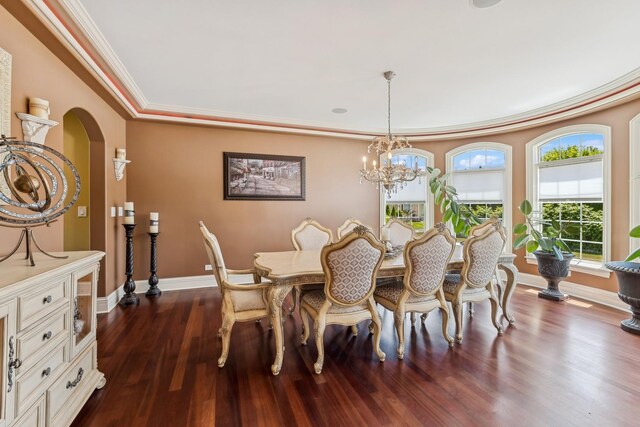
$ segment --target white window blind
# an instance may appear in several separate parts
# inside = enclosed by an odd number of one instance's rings
[[[391,197],[387,199],[387,203],[410,202],[417,202],[424,203],[426,198],[426,184],[428,180],[425,176],[420,179],[420,182],[418,178],[408,183],[403,189],[398,189],[397,193],[391,193]]]
[[[603,199],[603,164],[602,159],[594,161],[556,165],[540,165],[539,172],[539,191],[538,193],[540,201],[599,201]]]
[[[460,200],[465,203],[484,202],[494,202],[503,203],[504,175],[504,170],[473,170],[475,171],[456,172],[451,174],[452,184],[456,189]]]

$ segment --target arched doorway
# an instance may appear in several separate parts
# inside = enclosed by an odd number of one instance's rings
[[[104,137],[95,119],[85,109],[75,108],[68,111],[63,118],[63,154],[71,160],[79,171],[81,180],[81,191],[76,205],[64,215],[64,251],[85,250],[97,250],[106,252],[106,200],[105,177],[105,148]],[[101,267],[100,272],[98,293],[104,295],[105,281],[105,269]],[[106,259],[107,254],[102,261],[103,267]]]

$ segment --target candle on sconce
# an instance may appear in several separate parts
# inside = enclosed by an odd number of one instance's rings
[[[363,159],[363,170],[365,170],[366,172],[367,168],[366,162],[367,160],[366,156],[363,156],[362,161]]]
[[[124,205],[124,223],[127,224],[135,224],[135,218],[134,203],[132,202],[125,202]]]
[[[373,167],[374,171],[376,168],[376,164],[377,164],[376,160],[373,160]]]
[[[159,213],[157,212],[151,212],[150,214],[150,218],[149,233],[159,233]]]
[[[390,229],[388,228],[383,228],[381,231],[381,236],[383,241],[385,241],[385,242],[390,240]]]
[[[116,158],[120,160],[126,160],[126,149],[122,148],[117,148],[116,151]]]

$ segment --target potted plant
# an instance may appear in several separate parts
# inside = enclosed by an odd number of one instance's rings
[[[640,249],[637,249],[628,256],[625,261],[615,261],[606,263],[605,266],[616,273],[619,286],[619,291],[618,295],[621,300],[630,306],[633,316],[629,319],[623,320],[620,325],[622,330],[635,334],[640,334],[640,262],[632,262],[640,258]],[[631,230],[629,236],[635,238],[640,238],[640,224]]]
[[[566,300],[568,296],[559,290],[559,283],[568,276],[570,263],[574,256],[570,248],[561,238],[563,232],[571,233],[576,231],[577,226],[569,223],[561,223],[556,220],[546,221],[535,217],[532,205],[526,198],[519,206],[519,210],[525,217],[525,222],[516,224],[513,229],[514,235],[517,236],[514,242],[514,249],[525,247],[528,253],[533,253],[537,260],[539,273],[548,283],[547,289],[539,292],[539,297],[556,301]]]

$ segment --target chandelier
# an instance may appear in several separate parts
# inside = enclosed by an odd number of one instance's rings
[[[397,193],[398,189],[404,188],[408,182],[415,180],[428,175],[428,171],[418,168],[417,158],[413,166],[405,164],[405,161],[399,161],[393,162],[393,151],[398,150],[411,149],[412,147],[407,138],[400,136],[395,136],[391,134],[391,81],[395,74],[393,71],[388,71],[383,74],[387,81],[388,89],[388,131],[386,135],[375,137],[368,147],[367,152],[370,153],[374,150],[377,158],[384,157],[380,162],[379,166],[375,158],[372,162],[372,169],[367,169],[367,157],[363,156],[363,169],[360,170],[360,183],[364,179],[376,185],[377,190],[382,186],[385,189],[387,197],[390,198],[392,193]],[[380,155],[384,152],[384,156]]]

